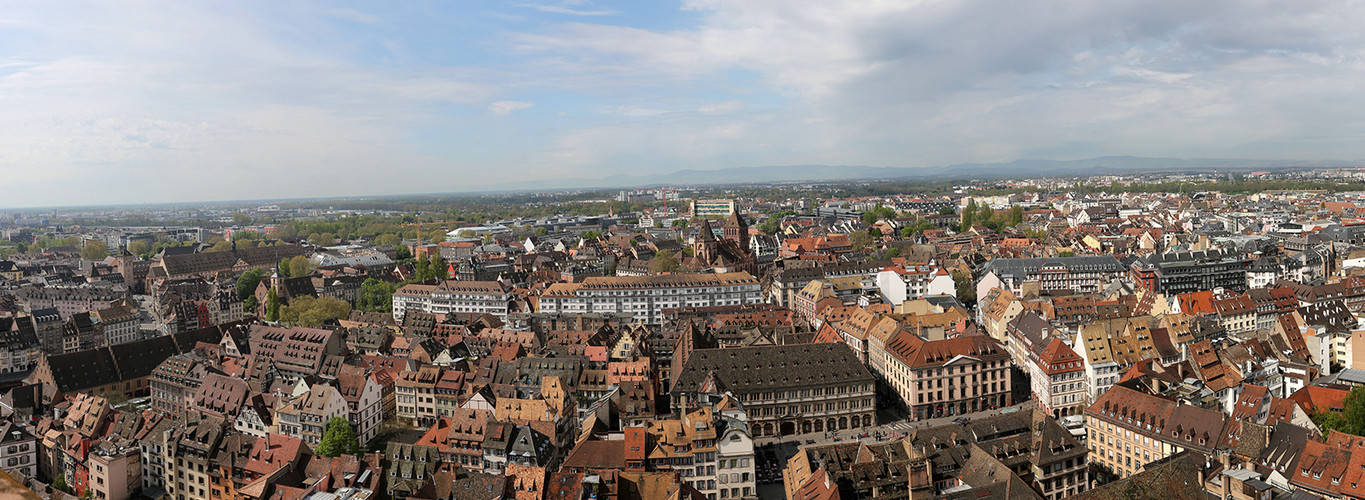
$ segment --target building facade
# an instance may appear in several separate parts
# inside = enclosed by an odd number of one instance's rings
[[[900,331],[887,342],[884,348],[870,354],[881,358],[882,376],[911,410],[911,418],[917,420],[969,413],[1011,405],[1011,387],[1010,356],[998,341],[983,335],[959,337],[935,341],[927,341],[907,331]]]
[[[491,314],[501,318],[507,316],[512,298],[511,291],[499,281],[459,281],[449,280],[437,285],[408,284],[401,288],[393,294],[393,314],[396,321],[401,322],[405,313],[412,310],[435,314]]]
[[[539,312],[571,314],[630,312],[637,321],[658,325],[664,321],[663,311],[669,309],[757,304],[763,300],[759,281],[747,272],[714,274],[678,274],[628,277],[590,277],[579,283],[558,283],[550,286],[539,298]]]
[[[783,436],[871,426],[875,424],[875,378],[845,344],[827,343],[821,344],[778,345],[716,349],[700,349],[691,352],[670,394],[675,412],[682,414],[699,405],[702,400],[730,391],[746,409],[754,436]]]

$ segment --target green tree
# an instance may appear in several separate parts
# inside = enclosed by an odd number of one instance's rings
[[[681,269],[681,265],[675,254],[669,250],[661,250],[650,260],[649,265],[651,272],[660,273],[676,272]]]
[[[1352,388],[1343,401],[1343,410],[1340,414],[1329,410],[1314,412],[1310,417],[1324,432],[1335,431],[1359,436],[1365,433],[1365,386],[1357,386]]]
[[[368,277],[362,284],[357,295],[357,308],[363,311],[372,312],[390,312],[392,308],[392,294],[397,290],[397,285],[391,282],[383,281]]]
[[[975,222],[976,213],[978,208],[974,199],[969,199],[967,204],[962,211],[961,220],[961,228],[964,230],[971,227]]]
[[[955,283],[957,299],[969,307],[976,302],[976,293],[974,284],[972,278],[961,271],[954,270],[950,273]]]
[[[1010,208],[1008,224],[1011,227],[1016,227],[1024,222],[1024,212],[1022,207],[1018,206],[1015,206]]]
[[[328,423],[320,442],[315,452],[318,456],[327,457],[336,457],[342,455],[355,455],[361,452],[360,444],[351,424],[343,417],[333,417]]]
[[[951,206],[944,206],[938,211],[938,215],[951,215],[955,213],[955,209]]]
[[[330,320],[337,320],[348,317],[351,309],[350,303],[330,297],[318,297],[304,296],[291,299],[289,304],[279,308],[279,321],[295,326],[316,327]]]
[[[759,224],[758,224],[757,229],[766,234],[772,235],[777,233],[781,228],[781,219],[772,215]]]
[[[1059,258],[1060,257],[1074,257],[1075,253],[1071,250],[1063,250],[1058,253]]]
[[[450,279],[449,274],[449,268],[443,257],[438,253],[431,255],[430,272],[433,279],[445,280]]]
[[[232,215],[233,223],[238,226],[247,225],[252,222],[252,218],[248,215],[242,212],[234,212]]]
[[[376,236],[374,240],[374,245],[381,247],[396,247],[401,243],[401,239],[397,234],[387,233]]]
[[[253,268],[244,272],[237,280],[236,287],[240,299],[245,300],[249,297],[253,298],[256,290],[262,278],[263,274],[260,269]]]
[[[879,228],[873,227],[868,230],[869,235],[876,239],[882,238],[883,234]]]
[[[672,221],[671,225],[674,227],[687,228],[691,222],[685,219],[676,219]]]
[[[1365,386],[1354,386],[1344,399],[1343,404],[1343,416],[1347,425],[1346,432],[1355,435],[1365,435]]]
[[[150,250],[150,246],[147,242],[138,240],[128,243],[127,249],[129,253],[140,256],[149,252]]]
[[[95,240],[88,240],[85,244],[81,251],[81,255],[83,259],[92,261],[97,260],[101,260],[109,256],[107,245],[101,241]]]
[[[290,272],[291,268],[291,262],[290,258],[286,257],[281,259],[281,260],[277,267],[277,271],[281,277],[287,277],[291,276]]]
[[[534,233],[537,236],[544,236],[549,234],[549,232],[547,228],[543,227],[536,227]]]
[[[328,246],[332,246],[336,244],[336,239],[334,235],[330,233],[314,233],[309,235],[309,243],[316,245],[325,247]]]
[[[269,289],[266,302],[266,320],[272,322],[279,321],[280,317],[280,302],[277,293],[273,287]]]
[[[315,267],[312,261],[300,254],[289,259],[289,276],[294,277],[299,277],[308,276]]]
[[[431,270],[430,262],[427,255],[421,255],[416,260],[414,277],[419,281],[424,281],[429,280],[432,273]]]
[[[249,314],[254,316],[258,303],[257,297],[254,295],[250,295],[244,299],[243,306],[245,311]]]
[[[849,234],[850,243],[855,250],[865,250],[870,249],[873,245],[875,240],[871,233],[867,231],[856,231]]]
[[[57,473],[55,476],[51,485],[54,489],[69,493],[70,493],[70,488],[66,482],[64,473]]]
[[[402,244],[395,246],[396,260],[400,262],[405,261],[412,258],[412,254],[408,247]]]

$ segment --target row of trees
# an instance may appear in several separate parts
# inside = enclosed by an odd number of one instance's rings
[[[974,199],[969,201],[967,206],[963,209],[961,219],[961,228],[965,229],[974,225],[979,224],[996,231],[1006,227],[1016,227],[1024,221],[1024,213],[1022,207],[1014,206],[1006,211],[996,212],[985,203],[978,205]]]

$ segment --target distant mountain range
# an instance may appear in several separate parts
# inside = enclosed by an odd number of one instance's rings
[[[482,191],[600,188],[622,188],[656,186],[680,186],[779,182],[868,180],[993,178],[1148,173],[1157,172],[1238,171],[1347,167],[1361,165],[1360,161],[1336,160],[1299,161],[1291,160],[1203,159],[1155,158],[1126,156],[1110,156],[1078,160],[1019,160],[1003,163],[970,163],[932,167],[893,167],[805,165],[739,167],[710,170],[685,169],[665,174],[584,178],[536,180],[490,186]]]

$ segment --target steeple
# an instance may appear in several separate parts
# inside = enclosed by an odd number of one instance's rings
[[[737,213],[737,211],[732,211],[731,215],[726,220],[723,227],[723,234],[725,239],[735,241],[738,245],[747,255],[750,251],[748,228],[744,218]]]

